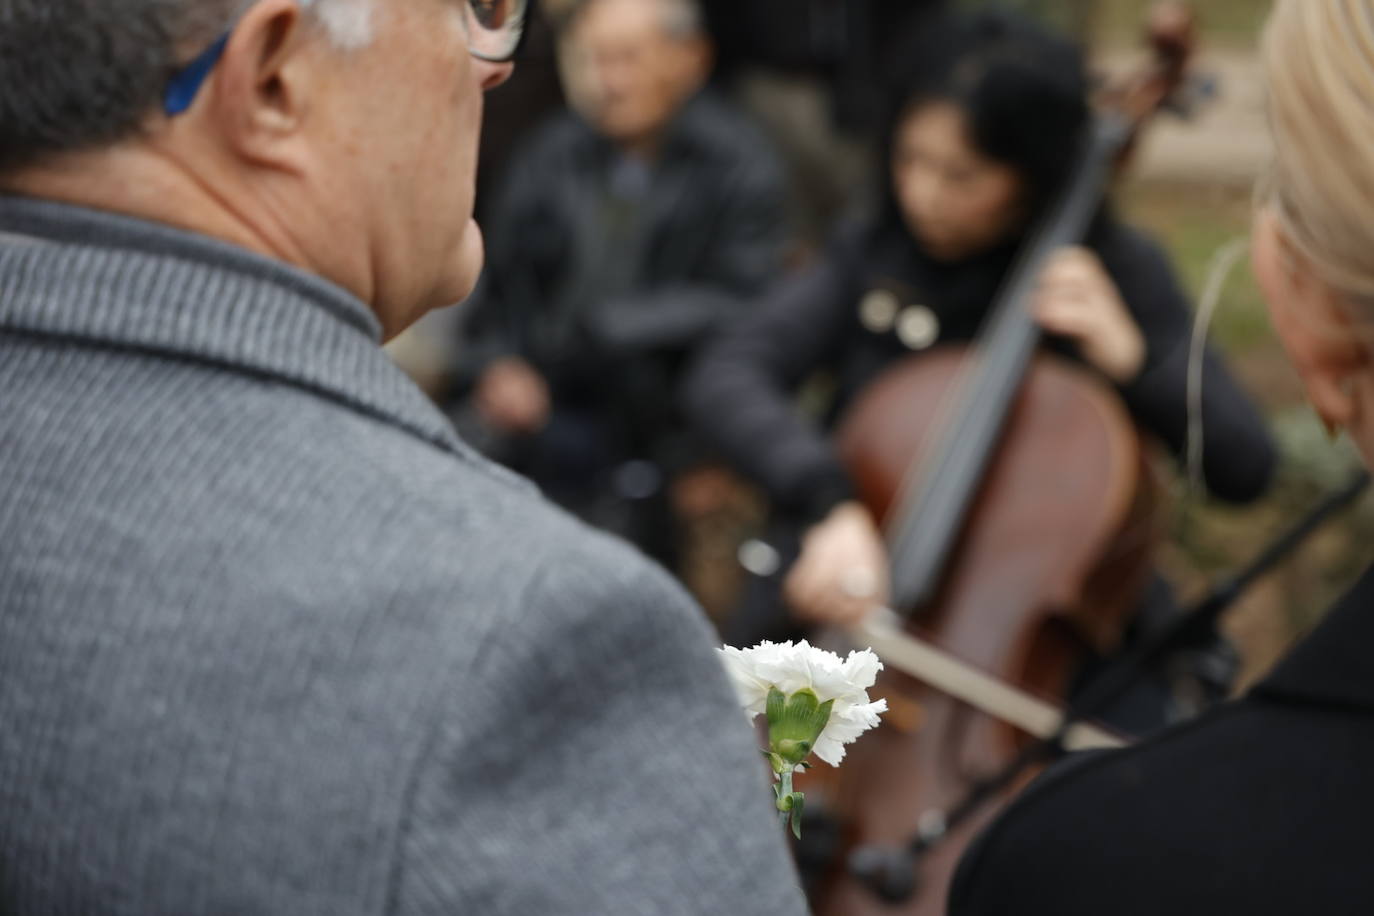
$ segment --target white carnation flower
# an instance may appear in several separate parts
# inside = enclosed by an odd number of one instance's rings
[[[845,755],[845,746],[879,723],[879,714],[887,710],[886,699],[870,702],[867,692],[883,665],[870,649],[851,651],[843,661],[837,654],[811,646],[804,640],[798,643],[787,642],[779,644],[766,641],[756,647],[743,650],[727,646],[718,650],[734,684],[742,706],[751,718],[765,713],[770,690],[775,687],[789,697],[803,689],[811,689],[821,704],[834,700],[829,718],[811,750],[830,766],[838,766]]]

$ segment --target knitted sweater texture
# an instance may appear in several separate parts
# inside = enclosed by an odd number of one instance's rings
[[[0,197],[0,913],[166,916],[205,914],[784,914],[804,911],[750,734],[711,653],[708,626],[680,590],[636,554],[550,508],[526,485],[475,456],[378,346],[379,325],[364,304],[323,280],[228,245],[139,220],[38,201]]]

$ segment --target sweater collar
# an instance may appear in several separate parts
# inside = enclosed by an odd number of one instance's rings
[[[167,355],[276,379],[323,395],[399,427],[451,452],[468,453],[449,422],[380,348],[380,324],[365,303],[326,280],[230,244],[168,226],[121,215],[35,199],[0,195],[0,329]]]
[[[1374,567],[1371,567],[1330,611],[1321,623],[1284,658],[1270,675],[1254,688],[1254,693],[1264,697],[1330,704],[1374,710]]]

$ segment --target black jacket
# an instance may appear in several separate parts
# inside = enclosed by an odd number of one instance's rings
[[[949,916],[1113,914],[1117,916],[1214,916],[1218,914],[1356,916],[1374,912],[1374,872],[1370,834],[1374,804],[1374,572],[1369,570],[1324,621],[1273,673],[1242,700],[1224,705],[1197,720],[1124,750],[1086,755],[1060,766],[1032,785],[966,854],[952,887]]]
[[[498,355],[519,355],[533,364],[549,381],[557,402],[614,411],[633,393],[656,400],[660,414],[670,398],[679,362],[712,328],[753,300],[779,272],[788,238],[784,174],[778,160],[754,125],[708,92],[689,100],[671,125],[652,168],[636,171],[611,144],[570,112],[560,113],[539,129],[508,169],[487,235],[487,266],[466,318],[465,375],[473,375]]]
[[[689,415],[741,468],[759,481],[782,511],[817,519],[851,492],[849,481],[823,429],[798,412],[792,398],[799,383],[820,369],[834,372],[836,391],[832,420],[864,386],[896,361],[912,354],[894,326],[878,329],[864,317],[864,302],[874,289],[890,293],[896,303],[926,305],[939,321],[938,343],[966,341],[975,336],[1017,251],[1010,245],[953,265],[927,259],[906,234],[880,233],[856,224],[840,232],[819,264],[778,284],[763,303],[706,347],[685,382],[683,396]],[[1147,342],[1146,364],[1136,380],[1118,389],[1134,418],[1178,455],[1184,450],[1187,430],[1186,386],[1192,313],[1163,252],[1142,234],[1103,215],[1088,241],[1111,275]],[[1241,502],[1259,495],[1267,485],[1276,457],[1261,417],[1215,355],[1208,351],[1203,370],[1203,471],[1208,488],[1219,497]],[[1050,340],[1046,345],[1074,356],[1067,342]]]

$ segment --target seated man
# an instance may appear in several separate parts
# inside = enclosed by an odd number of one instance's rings
[[[511,165],[494,208],[487,272],[468,319],[465,375],[473,382],[459,425],[488,433],[491,452],[533,479],[553,498],[598,524],[630,537],[661,559],[669,559],[672,544],[664,498],[666,478],[694,464],[700,453],[684,436],[672,405],[680,364],[715,324],[735,314],[780,269],[786,238],[784,175],[759,131],[702,87],[711,59],[694,0],[585,0],[572,6],[562,24],[560,47],[566,90],[573,107],[542,126]]]
[[[121,0],[5,0],[0,22],[0,478],[0,913],[140,916],[422,914],[799,914],[804,911],[756,748],[698,611],[650,564],[549,507],[527,485],[478,457],[378,346],[426,311],[468,295],[482,263],[481,235],[470,219],[482,92],[507,77],[524,0]]]

